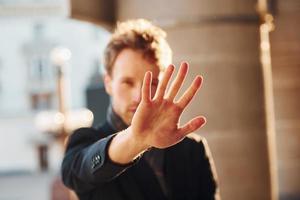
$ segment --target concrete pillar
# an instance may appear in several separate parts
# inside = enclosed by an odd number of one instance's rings
[[[195,100],[186,111],[182,121],[187,121],[190,117],[200,114],[205,115],[208,119],[208,124],[199,133],[207,139],[212,151],[218,174],[222,199],[264,200],[271,199],[271,188],[267,144],[264,103],[263,79],[259,57],[259,21],[255,10],[256,0],[241,1],[235,0],[226,1],[218,0],[213,1],[205,0],[190,0],[182,1],[176,0],[160,1],[118,0],[117,16],[118,20],[141,17],[153,20],[164,27],[168,34],[168,39],[174,52],[174,62],[178,65],[180,61],[185,60],[189,61],[191,65],[191,71],[187,83],[197,74],[202,74],[205,80],[203,88]]]
[[[300,1],[296,0],[277,0],[277,9],[274,16],[275,30],[271,34],[271,46],[273,73],[274,87],[275,113],[276,123],[278,158],[279,189],[281,198],[283,200],[288,199],[292,200],[296,199],[300,199],[300,116],[300,57],[299,59],[300,51]]]

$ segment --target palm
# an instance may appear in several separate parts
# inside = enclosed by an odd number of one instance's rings
[[[141,135],[148,144],[155,147],[160,148],[166,147],[171,145],[177,142],[179,138],[175,137],[177,130],[178,130],[179,112],[172,111],[172,105],[165,105],[170,103],[165,102],[160,104],[155,102],[150,104],[146,105],[141,104],[138,109],[136,114],[133,119],[134,120],[133,124],[138,124],[138,126],[134,127]],[[139,123],[143,121],[147,123]]]
[[[171,76],[174,69],[172,65],[168,67],[153,99],[151,99],[150,88],[152,78],[151,73],[147,72],[144,79],[141,102],[137,109],[132,121],[132,126],[134,137],[141,140],[145,145],[160,148],[165,148],[173,145],[179,142],[189,133],[197,129],[205,123],[205,119],[202,117],[197,117],[193,119],[183,127],[179,127],[178,122],[183,111],[201,86],[202,79],[199,75],[185,92],[178,102],[174,102],[174,99],[182,84],[186,75],[188,68],[188,64],[184,63],[181,66],[178,74],[167,93],[165,91]]]

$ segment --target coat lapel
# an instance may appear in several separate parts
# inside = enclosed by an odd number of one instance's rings
[[[146,199],[153,200],[151,199],[160,200],[166,200],[166,198],[163,194],[163,192],[157,179],[153,171],[149,165],[143,157],[142,157],[140,161],[134,166],[129,170],[133,170],[134,177],[139,186],[143,193],[146,197]]]

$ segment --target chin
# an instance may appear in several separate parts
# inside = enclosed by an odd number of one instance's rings
[[[132,120],[132,116],[131,118],[128,118],[125,122],[128,126],[131,125]]]
[[[130,124],[131,126],[132,118],[133,117],[131,117],[129,118],[124,122],[129,126]]]
[[[131,126],[131,122],[133,117],[131,116],[124,116],[122,119],[125,124],[129,126],[130,124]]]

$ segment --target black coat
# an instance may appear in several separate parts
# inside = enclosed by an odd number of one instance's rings
[[[72,134],[67,145],[65,156],[62,165],[62,178],[65,185],[75,191],[80,200],[166,200],[159,183],[154,173],[146,161],[142,157],[126,165],[120,165],[112,162],[107,155],[107,148],[115,132],[107,123],[98,129],[90,128],[85,128],[79,129]],[[216,191],[216,183],[213,175],[212,168],[207,155],[203,139],[197,141],[186,137],[184,140],[177,144],[164,150],[164,168],[165,178],[170,196],[168,199],[177,200],[205,200],[214,199],[214,195]]]

